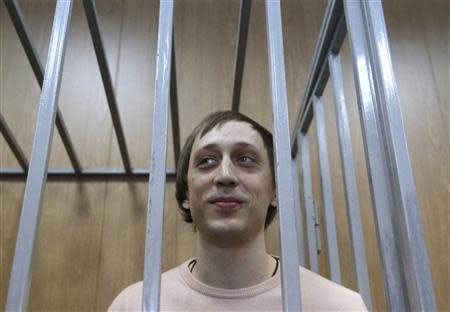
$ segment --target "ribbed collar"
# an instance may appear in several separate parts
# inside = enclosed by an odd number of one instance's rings
[[[244,288],[236,289],[226,289],[213,287],[205,284],[199,281],[193,276],[188,267],[188,263],[194,259],[189,259],[178,267],[179,276],[182,281],[189,287],[194,290],[205,295],[218,298],[229,299],[235,299],[240,298],[242,299],[252,297],[268,291],[275,287],[280,285],[280,267],[274,276],[268,279],[263,282],[256,285]]]

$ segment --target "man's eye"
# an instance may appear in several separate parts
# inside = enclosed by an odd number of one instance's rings
[[[238,160],[239,162],[244,163],[253,163],[255,160],[251,157],[247,155],[243,155],[238,158]]]
[[[214,158],[210,157],[203,157],[205,158],[201,158],[198,162],[197,165],[200,167],[206,167],[215,163],[217,161]]]

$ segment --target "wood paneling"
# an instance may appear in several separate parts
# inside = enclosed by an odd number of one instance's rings
[[[138,182],[116,181],[72,182],[55,181],[47,184],[37,245],[29,310],[104,310],[122,288],[142,278],[148,185],[146,181]],[[406,133],[418,194],[439,310],[449,309],[449,174],[449,5],[447,0],[420,1],[383,1]],[[231,108],[239,1],[182,0],[175,4],[175,35],[181,138],[182,143],[196,124],[211,111]],[[158,7],[157,0],[96,0],[100,27],[133,167],[148,167],[149,163],[153,104]],[[75,0],[59,104],[82,164],[86,167],[123,167],[81,1]],[[29,159],[30,155],[40,91],[5,8],[0,4],[0,109]],[[327,1],[308,1],[284,0],[282,4],[286,73],[291,130],[304,91]],[[386,310],[380,261],[377,243],[349,50],[346,40],[342,50],[346,91],[364,230],[364,236],[374,307],[378,310]],[[271,130],[272,118],[269,83],[264,2],[253,0],[240,110]],[[338,240],[343,285],[355,288],[352,263],[332,96],[328,87],[324,98]],[[4,307],[24,188],[24,181],[0,181],[0,239],[1,245],[0,306]],[[170,269],[195,254],[195,228],[181,220],[176,207],[174,183],[168,181],[166,192],[163,269]],[[39,55],[45,64],[55,2],[48,0],[20,0],[21,5]],[[309,132],[314,193],[320,216],[322,251],[319,257],[321,275],[329,276],[314,121]],[[59,136],[55,130],[50,167],[66,167],[70,165]],[[276,220],[266,231],[267,246],[270,253],[279,254],[278,225]],[[0,154],[0,167],[15,167],[17,163],[2,138]],[[167,166],[173,168],[172,139],[169,131]]]

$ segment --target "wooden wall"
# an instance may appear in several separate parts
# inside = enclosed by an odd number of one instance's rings
[[[148,183],[106,180],[86,182],[48,182],[46,188],[37,243],[29,305],[30,310],[81,311],[104,310],[122,288],[142,278]],[[405,127],[418,194],[439,310],[449,310],[449,280],[449,175],[449,5],[447,0],[385,0],[384,6]],[[211,111],[230,108],[239,1],[177,0],[175,8],[175,32],[181,137],[182,143],[195,124]],[[101,30],[133,167],[145,168],[149,164],[157,28],[158,2],[154,0],[97,0]],[[121,167],[121,160],[81,1],[75,0],[59,104],[84,167]],[[30,156],[40,91],[5,8],[0,4],[0,109],[26,154]],[[294,123],[300,99],[304,91],[311,61],[326,5],[326,0],[284,0],[282,4],[290,123]],[[263,0],[253,0],[242,94],[241,111],[271,129],[271,116],[264,6]],[[375,308],[385,310],[384,292],[368,183],[347,40],[342,49],[346,89],[365,234],[366,249]],[[328,87],[324,95],[334,196],[343,284],[351,288],[355,287],[337,140],[332,96]],[[24,189],[24,181],[2,181],[0,185],[0,308],[4,308]],[[194,229],[179,218],[174,197],[174,182],[168,182],[166,192],[163,269],[169,269],[195,254]],[[19,0],[38,53],[45,65],[55,0]],[[322,208],[314,123],[310,129],[311,159],[314,170],[314,192],[321,214]],[[55,130],[50,167],[66,167],[70,165],[59,136]],[[0,166],[18,167],[5,141],[0,138]],[[278,253],[278,229],[276,221],[266,232],[269,252]],[[326,242],[322,231],[322,252],[319,257],[321,274],[328,277]],[[173,168],[172,142],[170,138],[167,166]]]

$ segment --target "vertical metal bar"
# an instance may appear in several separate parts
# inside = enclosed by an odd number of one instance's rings
[[[393,181],[395,206],[397,212],[396,217],[400,225],[400,231],[396,232],[404,249],[400,249],[403,261],[410,305],[415,310],[437,310],[436,302],[424,235],[412,168],[409,156],[400,108],[400,103],[390,55],[389,42],[386,29],[382,5],[381,1],[377,0],[369,3],[363,3],[366,21],[369,30],[368,34],[371,48],[370,50],[375,71],[376,82],[380,105],[378,111],[382,118],[384,129],[384,140],[385,148],[388,152],[390,160],[394,165],[390,167],[393,172],[390,176]]]
[[[42,89],[44,73],[43,72],[43,68],[36,52],[30,38],[29,33],[25,25],[24,19],[17,0],[4,0],[4,2],[15,28],[29,61],[39,85]],[[56,117],[56,126],[61,137],[64,146],[75,172],[80,174],[81,170],[81,166],[77,155],[67,129],[62,115],[57,108]]]
[[[420,213],[401,115],[398,93],[393,71],[381,1],[376,0],[369,3],[346,1],[345,8],[350,36],[359,98],[367,151],[373,152],[367,156],[370,167],[371,190],[377,217],[378,233],[385,274],[385,281],[388,294],[388,302],[391,309],[422,310],[436,310],[436,305],[421,221]],[[383,187],[389,189],[389,195],[386,199],[381,192]]]
[[[170,94],[170,107],[172,126],[173,145],[174,153],[175,169],[177,166],[180,153],[180,138],[179,119],[178,104],[177,85],[176,66],[176,62],[175,45],[174,30],[172,33],[172,42],[171,65],[171,71]]]
[[[294,200],[295,216],[297,235],[298,250],[299,252],[298,257],[299,255],[299,261],[300,265],[304,266],[305,261],[304,260],[304,249],[303,226],[303,222],[300,199],[298,179],[297,172],[296,158],[292,158],[292,181]]]
[[[43,87],[41,96],[36,130],[32,150],[30,166],[24,196],[13,264],[11,274],[6,309],[8,311],[25,311],[27,308],[34,251],[46,178],[49,158],[53,134],[54,124],[65,52],[67,32],[69,26],[72,6],[72,0],[57,0],[55,14],[50,42]]]
[[[24,173],[27,173],[28,169],[28,162],[23,152],[13,134],[0,112],[0,131],[4,137],[8,144],[15,157],[22,168]]]
[[[308,249],[309,261],[309,268],[313,271],[317,273],[319,272],[318,267],[317,242],[315,228],[314,206],[314,202],[312,190],[311,168],[310,163],[309,146],[309,142],[308,138],[306,134],[300,132],[297,136],[297,145],[301,151],[302,169],[304,199],[307,234]]]
[[[147,222],[145,250],[144,275],[142,305],[142,311],[159,311],[159,306],[161,271],[162,245],[163,228],[166,160],[167,148],[169,97],[171,65],[173,18],[173,0],[160,0],[157,51],[154,104],[150,168]]]
[[[334,209],[331,176],[329,167],[328,152],[323,105],[321,99],[317,96],[313,96],[313,105],[314,115],[316,122],[318,148],[320,171],[320,178],[322,190],[322,195],[324,207],[326,238],[327,236],[328,259],[331,278],[334,282],[339,283],[341,282],[339,258],[336,230],[335,214]]]
[[[333,93],[336,110],[336,121],[337,125],[343,178],[349,227],[350,238],[351,238],[354,267],[357,285],[358,290],[364,300],[367,307],[372,310],[371,298],[364,243],[364,237],[361,222],[360,206],[354,165],[350,130],[345,100],[342,70],[342,68],[339,54],[329,54],[328,62],[333,89]]]
[[[406,299],[405,282],[401,272],[401,265],[395,238],[392,212],[389,208],[392,204],[391,191],[388,181],[388,171],[385,165],[386,161],[385,156],[381,148],[381,135],[375,109],[375,98],[372,92],[374,87],[371,75],[372,70],[369,61],[369,54],[367,44],[365,40],[365,30],[360,7],[356,3],[345,1],[346,18],[355,75],[355,83],[357,90],[358,104],[360,112],[366,158],[368,169],[368,173],[377,228],[377,232],[381,255],[388,306],[390,310],[409,310]]]
[[[247,42],[249,23],[250,14],[251,10],[251,4],[252,0],[240,0],[240,13],[238,31],[238,41],[236,49],[235,71],[234,80],[233,92],[232,99],[232,110],[236,112],[239,111],[241,91],[243,75]]]
[[[273,126],[275,137],[275,156],[278,206],[280,211],[279,216],[279,226],[281,245],[281,257],[282,289],[283,307],[284,311],[300,311],[301,307],[300,284],[298,271],[299,267],[297,236],[295,223],[294,200],[292,184],[281,182],[290,180],[292,176],[289,130],[289,124],[287,100],[283,43],[280,0],[266,0],[266,16],[269,58],[269,70],[270,74],[273,116]]]
[[[124,166],[126,172],[131,172],[131,167],[129,155],[127,150],[125,137],[115,96],[110,73],[99,28],[95,3],[95,0],[83,0],[83,3],[90,31],[97,59],[101,75],[106,96],[112,119],[113,124],[118,142],[119,148]]]

